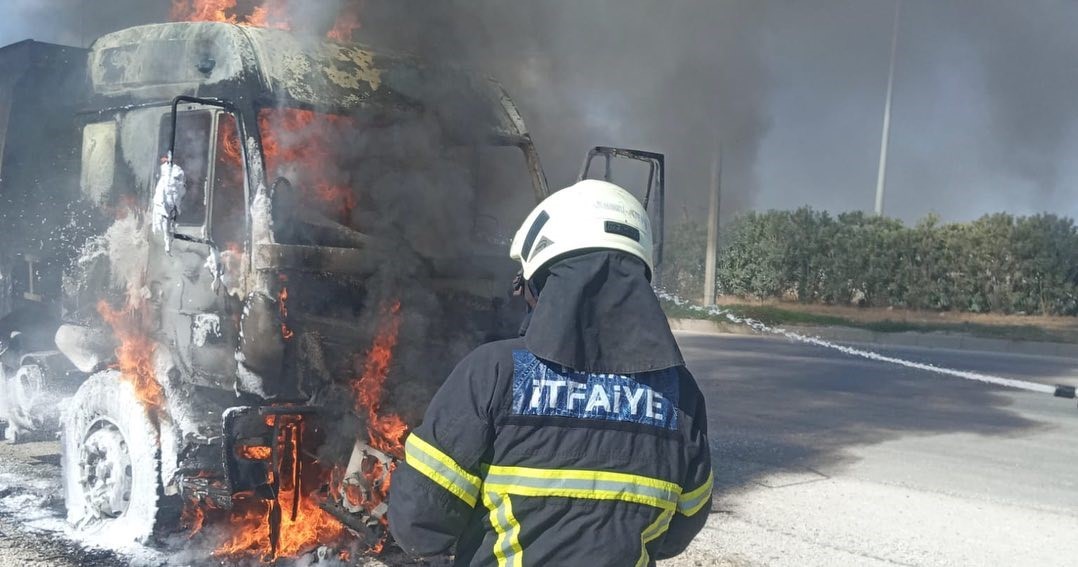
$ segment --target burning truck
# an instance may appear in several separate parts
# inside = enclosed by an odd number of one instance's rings
[[[513,102],[494,80],[354,44],[299,36],[287,31],[213,22],[185,22],[128,28],[99,38],[89,50],[26,41],[0,50],[0,290],[0,351],[3,409],[15,439],[61,430],[65,500],[70,523],[101,538],[146,541],[171,531],[198,532],[203,523],[221,519],[230,527],[214,544],[217,554],[270,558],[295,555],[350,533],[371,550],[385,544],[385,497],[406,433],[454,362],[479,342],[514,335],[523,309],[508,294],[515,269],[505,253],[514,222],[549,192],[535,147]],[[609,179],[611,159],[625,156],[647,165],[646,195],[661,238],[664,162],[659,154],[597,147],[584,164],[603,157]]]

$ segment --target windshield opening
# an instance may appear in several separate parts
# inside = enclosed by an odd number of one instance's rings
[[[393,115],[393,119],[366,120],[353,116],[332,115],[292,108],[267,108],[258,113],[268,178],[274,186],[274,228],[278,243],[350,247],[361,247],[368,236],[405,241],[412,249],[430,258],[471,253],[477,243],[504,245],[533,203],[531,179],[523,151],[515,146],[461,145],[460,141],[444,134],[437,118],[420,112]]]

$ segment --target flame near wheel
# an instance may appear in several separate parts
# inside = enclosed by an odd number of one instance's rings
[[[62,419],[64,491],[69,522],[77,529],[112,542],[133,541],[144,543],[150,539],[157,521],[159,489],[159,451],[158,428],[147,415],[130,383],[122,379],[119,372],[111,370],[95,374],[83,384],[68,405]]]

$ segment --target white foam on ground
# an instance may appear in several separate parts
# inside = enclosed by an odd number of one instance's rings
[[[757,333],[781,336],[794,341],[818,346],[838,351],[848,355],[855,356],[871,360],[903,366],[909,368],[990,384],[1046,394],[1054,394],[1056,390],[1055,386],[949,368],[897,358],[870,351],[837,344],[815,337],[805,335],[776,327],[772,327],[754,319],[741,317],[727,310],[717,307],[704,307],[693,304],[674,295],[658,289],[656,294],[662,299],[673,303],[678,306],[706,315],[722,317],[733,323],[747,326]]]
[[[0,471],[0,490],[14,489],[14,493],[0,499],[0,509],[9,517],[17,520],[20,529],[31,531],[58,535],[66,539],[77,543],[86,549],[101,549],[120,554],[133,565],[164,565],[168,559],[165,555],[153,549],[133,542],[103,541],[92,534],[87,534],[74,529],[54,507],[56,500],[62,492],[58,477],[34,478]]]

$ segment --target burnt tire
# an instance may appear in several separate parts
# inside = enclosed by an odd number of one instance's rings
[[[122,378],[118,371],[110,370],[95,374],[82,384],[66,406],[61,419],[63,485],[68,521],[78,530],[98,541],[120,544],[131,542],[147,543],[153,535],[158,513],[160,453],[158,429],[137,398],[133,386]]]
[[[10,373],[4,373],[7,381],[6,392],[8,399],[8,418],[17,431],[26,433],[33,432],[55,432],[58,425],[58,408],[59,398],[48,390],[47,370],[42,365],[35,363],[27,363]]]

